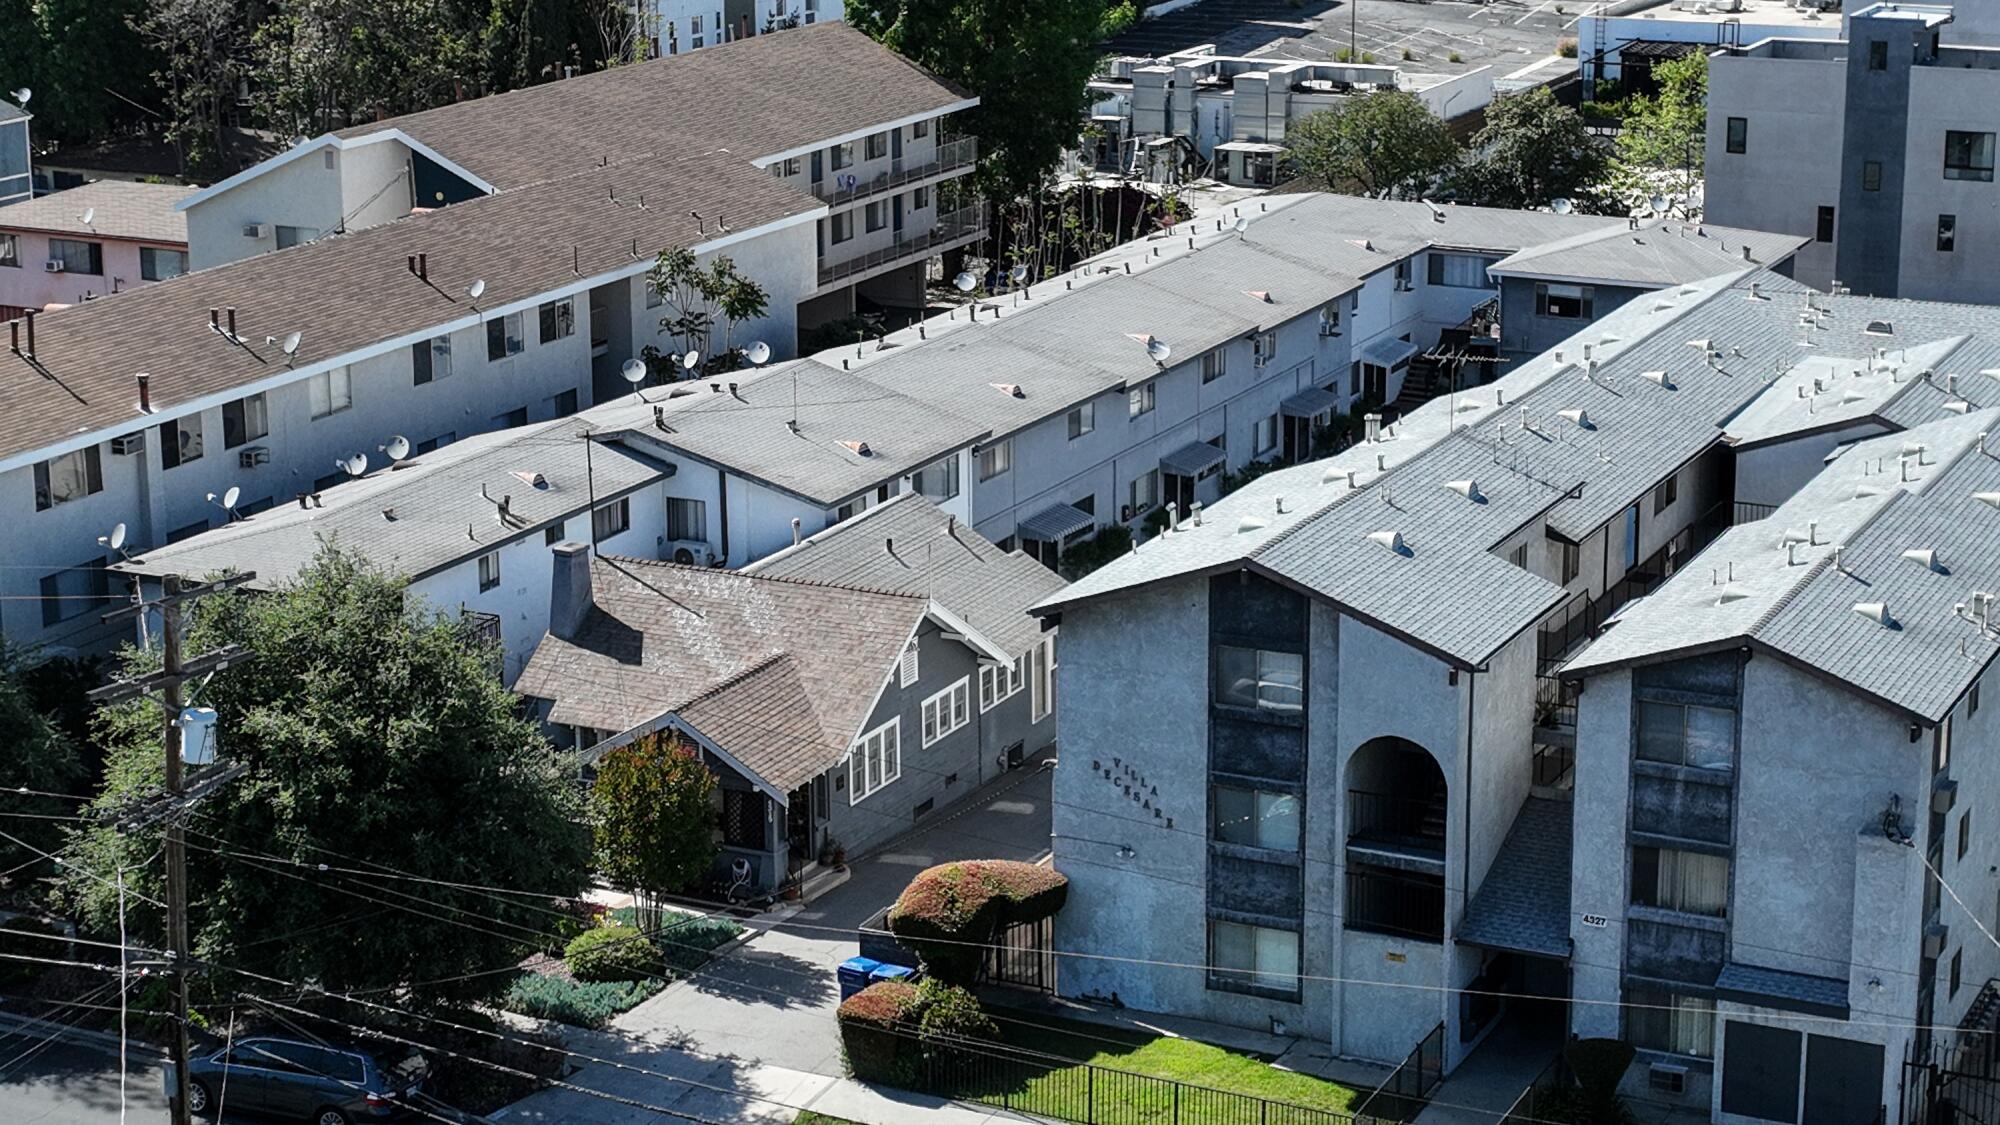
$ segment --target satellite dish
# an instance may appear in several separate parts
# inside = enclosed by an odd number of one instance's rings
[[[701,361],[700,353],[695,350],[689,350],[680,357],[681,366],[690,371],[697,369]]]
[[[978,285],[978,279],[969,271],[961,271],[954,279],[953,284],[955,288],[964,293],[971,293]]]
[[[467,290],[468,296],[472,299],[476,300],[483,296],[486,288],[486,284],[483,279],[475,279],[470,285]]]
[[[1573,212],[1573,204],[1570,199],[1561,197],[1550,200],[1550,210],[1557,215],[1567,215]]]
[[[760,366],[768,362],[771,357],[771,350],[769,345],[761,340],[751,344],[747,351],[747,357],[752,364]]]
[[[1149,341],[1146,345],[1147,354],[1155,363],[1162,364],[1173,354],[1171,346],[1162,341],[1155,339]]]
[[[1249,218],[1239,216],[1231,225],[1231,229],[1237,233],[1241,234],[1247,232],[1251,224]]]
[[[1017,284],[1024,280],[1028,275],[1028,267],[1023,264],[1016,264],[1009,269],[1009,276],[1010,280]]]
[[[636,385],[644,380],[647,374],[646,364],[638,358],[629,358],[621,365],[621,375],[629,383]]]
[[[1332,319],[1332,315],[1331,311],[1328,307],[1323,305],[1318,312],[1318,320],[1322,325],[1331,323]]]
[[[411,448],[411,444],[407,438],[401,435],[393,435],[386,445],[380,447],[380,451],[385,452],[391,461],[399,461],[409,456]]]
[[[93,224],[95,216],[95,211],[94,207],[86,207],[80,217],[82,224],[88,227]]]
[[[1663,214],[1667,209],[1669,201],[1665,195],[1655,194],[1648,198],[1649,207],[1656,215]]]
[[[365,454],[357,452],[337,464],[350,476],[357,477],[365,473],[368,465],[368,460]]]
[[[26,87],[22,87],[11,91],[11,95],[14,101],[19,105],[25,107],[26,103],[32,98],[32,90]]]
[[[302,341],[302,332],[295,331],[286,335],[281,344],[281,350],[288,356],[296,355]]]
[[[106,546],[115,551],[122,550],[127,537],[127,527],[125,523],[121,522],[115,524],[109,535],[99,538],[99,543]]]
[[[221,497],[221,504],[226,509],[234,509],[240,497],[240,488],[236,486],[229,486]]]

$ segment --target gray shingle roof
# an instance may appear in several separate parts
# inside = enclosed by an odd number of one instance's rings
[[[176,543],[163,545],[115,566],[118,571],[146,575],[202,576],[227,571],[255,571],[259,588],[272,588],[290,579],[318,554],[323,539],[360,553],[389,572],[418,578],[568,519],[587,516],[593,489],[586,479],[584,434],[593,428],[587,419],[574,417],[469,438],[323,491],[321,507],[307,509],[290,502]],[[666,468],[657,462],[615,444],[601,444],[591,453],[590,474],[599,503],[666,475]],[[503,526],[482,489],[494,497],[508,497],[514,521]],[[545,482],[540,488],[513,475],[517,472],[541,473]]]
[[[750,574],[803,579],[839,586],[929,597],[967,622],[1004,651],[1016,655],[1027,652],[1041,636],[1041,624],[1027,612],[1029,606],[1066,585],[1062,578],[1019,551],[1004,552],[918,494],[905,493],[743,569]]]
[[[1491,273],[1535,278],[1599,280],[1648,288],[1662,288],[1754,266],[1772,266],[1785,261],[1808,241],[1807,237],[1695,224],[1663,219],[1643,223],[1636,231],[1622,224],[1524,248],[1490,267]]]
[[[650,153],[675,162],[694,154],[728,152],[744,163],[901,118],[944,110],[967,96],[842,22],[828,22],[768,34],[356,126],[339,132],[352,139],[396,128],[504,191],[569,173],[573,169]],[[739,230],[745,226],[726,202],[719,209]]]
[[[1724,965],[1715,983],[1717,998],[1756,1006],[1847,1019],[1849,1012],[1849,981],[1732,962]]]
[[[1526,800],[1455,933],[1459,942],[1556,958],[1570,956],[1570,885],[1573,805],[1571,801],[1531,796]]]
[[[4,99],[0,99],[0,122],[6,122],[20,119],[29,116],[24,109]]]
[[[842,760],[907,641],[927,612],[927,599],[768,576],[615,557],[592,560],[593,605],[574,637],[545,636],[516,683],[518,693],[553,701],[550,721],[622,733],[669,714],[678,714],[774,788],[785,791]]]
[[[196,190],[190,186],[114,180],[100,180],[0,208],[0,228],[184,245],[187,241],[186,219],[173,205]],[[83,223],[82,216],[87,209],[94,212],[91,223]]]

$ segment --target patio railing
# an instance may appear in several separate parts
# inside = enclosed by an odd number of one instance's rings
[[[983,234],[987,227],[984,203],[976,203],[939,217],[927,232],[899,241],[893,245],[848,259],[823,265],[818,272],[819,285],[825,286],[898,260],[915,256],[948,243]]]
[[[1445,1026],[1442,1022],[1421,1039],[1391,1074],[1356,1108],[1359,1115],[1381,1121],[1407,1122],[1412,1120],[1428,1105],[1428,1096],[1442,1080]]]
[[[919,164],[906,164],[898,159],[889,170],[862,182],[842,172],[835,172],[812,187],[814,194],[823,201],[833,205],[842,205],[884,193],[907,184],[948,174],[973,166],[978,161],[977,138],[968,136],[940,142],[932,159]]]

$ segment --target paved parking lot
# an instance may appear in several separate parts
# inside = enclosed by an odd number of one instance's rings
[[[1112,40],[1108,50],[1118,54],[1160,55],[1210,42],[1224,55],[1262,55],[1309,60],[1331,60],[1351,43],[1379,60],[1426,72],[1453,73],[1491,64],[1500,77],[1553,53],[1583,5],[1546,2],[1467,3],[1449,0],[1427,3],[1414,0],[1305,0],[1295,6],[1292,0],[1204,0],[1193,6],[1138,25]],[[1405,47],[1416,57],[1406,63],[1401,56]],[[1459,64],[1448,61],[1453,50],[1461,54]]]

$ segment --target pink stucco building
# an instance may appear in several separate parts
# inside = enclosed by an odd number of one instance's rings
[[[179,276],[187,270],[186,220],[174,205],[196,189],[185,186],[105,180],[0,207],[0,320],[15,318],[23,310],[78,303],[119,292],[130,287]]]

